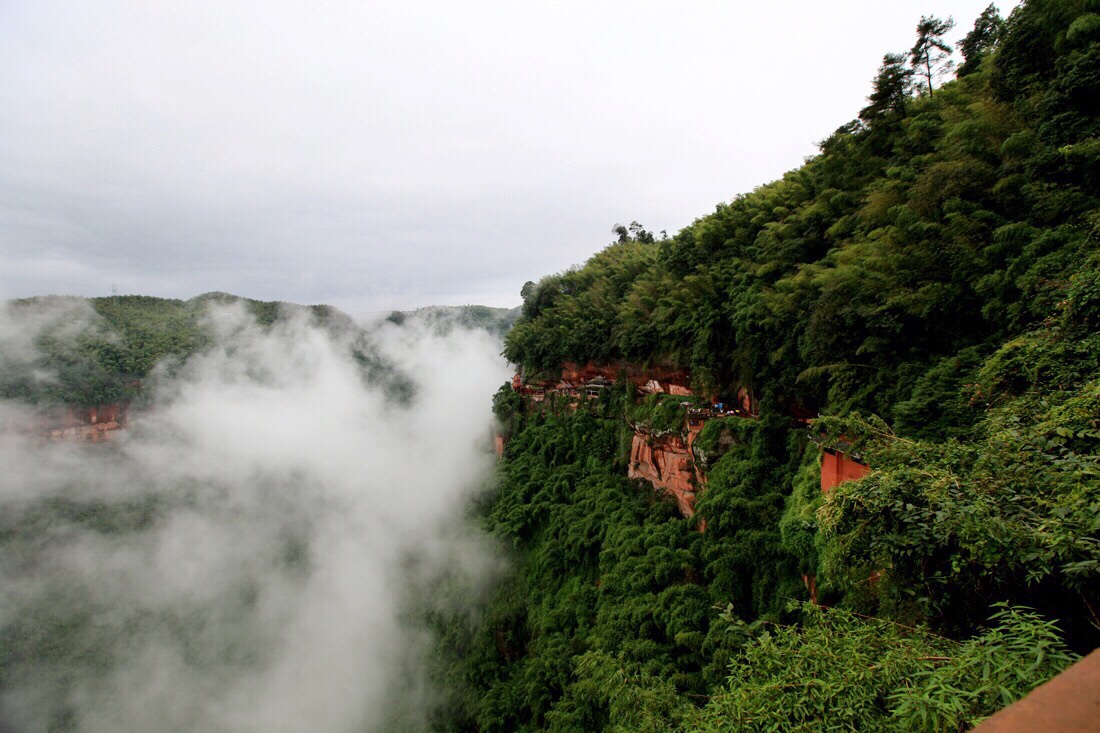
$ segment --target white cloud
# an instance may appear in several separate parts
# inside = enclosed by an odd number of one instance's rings
[[[430,696],[421,667],[421,632],[401,619],[413,590],[437,573],[449,573],[475,587],[490,577],[496,555],[460,524],[461,507],[491,473],[490,394],[510,375],[489,335],[457,331],[446,337],[389,325],[374,334],[382,356],[417,385],[411,404],[394,403],[379,384],[367,384],[348,347],[356,333],[335,333],[312,326],[301,314],[264,332],[233,307],[210,315],[219,335],[213,348],[192,358],[177,377],[161,381],[148,411],[113,446],[42,445],[12,432],[0,433],[0,519],[4,562],[0,563],[0,639],[20,652],[6,657],[0,704],[0,729],[38,730],[69,713],[80,731],[348,731],[384,729],[394,715],[416,715]],[[403,574],[410,552],[421,558],[414,578]],[[2,404],[0,425],[25,416]]]
[[[0,241],[10,256],[32,264],[0,276],[0,288],[18,296],[51,291],[105,293],[119,281],[136,292],[185,297],[216,288],[259,298],[403,308],[425,305],[422,296],[466,302],[489,289],[514,304],[521,283],[582,260],[609,240],[614,222],[638,219],[653,229],[675,231],[720,202],[777,177],[813,152],[815,142],[858,114],[883,53],[908,49],[919,13],[956,14],[962,32],[987,0],[938,0],[916,9],[908,2],[691,2],[427,2],[239,0],[171,4],[118,0],[86,4],[46,0],[0,8]],[[44,274],[58,258],[76,260],[89,272]]]

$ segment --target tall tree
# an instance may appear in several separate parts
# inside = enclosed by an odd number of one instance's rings
[[[619,243],[634,241],[649,244],[655,243],[655,238],[652,232],[645,230],[643,226],[636,221],[632,221],[629,227],[619,223],[612,228],[612,233],[616,235]]]
[[[915,73],[924,77],[926,81],[929,95],[933,95],[933,79],[951,66],[948,59],[952,52],[952,46],[943,39],[944,35],[954,27],[954,20],[950,17],[944,20],[931,16],[923,16],[917,27],[917,40],[910,52],[910,63]]]
[[[905,66],[906,55],[889,53],[884,56],[883,62],[873,83],[872,94],[867,98],[870,104],[859,112],[859,117],[868,127],[872,127],[883,118],[903,115],[913,72]]]
[[[957,76],[962,77],[976,71],[981,59],[985,55],[995,46],[1003,32],[1005,23],[998,10],[994,4],[990,4],[976,20],[972,29],[957,46],[964,60],[958,69]]]

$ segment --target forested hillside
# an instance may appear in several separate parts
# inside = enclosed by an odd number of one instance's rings
[[[1096,15],[1085,11],[1086,2],[1030,2],[1009,21],[996,55],[964,66],[970,73],[929,93],[915,90],[903,56],[889,54],[873,83],[870,105],[821,144],[818,157],[779,180],[733,200],[664,241],[627,235],[579,268],[545,278],[528,290],[521,321],[509,336],[506,356],[526,368],[554,370],[564,360],[666,360],[691,369],[700,387],[750,384],[778,399],[796,399],[818,409],[870,409],[908,424],[920,421],[911,400],[944,382],[940,361],[952,358],[968,363],[1053,313],[1068,276],[1097,244],[1097,193],[1100,188]]]
[[[0,304],[0,398],[48,406],[66,404],[85,408],[141,398],[143,382],[153,376],[155,367],[170,371],[190,356],[213,345],[218,318],[217,307],[241,307],[264,328],[297,317],[305,318],[334,333],[349,337],[354,354],[370,379],[386,381],[392,373],[366,335],[374,326],[360,326],[346,313],[327,305],[305,306],[278,301],[260,301],[214,291],[186,300],[131,295],[90,298],[55,296],[19,299]],[[409,313],[393,312],[384,323],[422,327],[439,334],[457,328],[482,329],[501,339],[519,312],[473,305],[457,307],[438,306],[423,308]],[[410,385],[394,383],[393,389],[407,391]]]
[[[302,306],[274,301],[264,302],[216,292],[198,296],[187,301],[146,296],[114,296],[89,299],[63,296],[27,298],[5,302],[5,320],[12,324],[12,338],[0,348],[0,399],[12,399],[35,403],[65,403],[86,407],[138,397],[141,383],[159,363],[169,368],[173,359],[179,361],[211,344],[214,325],[209,306],[239,306],[245,308],[261,325],[268,326],[295,313],[304,314],[332,328],[348,327],[352,319],[330,306]]]
[[[639,226],[617,227],[618,240],[581,266],[525,286],[522,316],[506,338],[505,354],[529,381],[559,378],[563,362],[648,365],[689,370],[697,394],[729,401],[743,388],[760,397],[759,415],[718,419],[700,435],[695,459],[706,466],[707,484],[689,520],[646,484],[625,478],[636,398],[626,381],[578,403],[531,400],[505,386],[495,404],[507,438],[497,491],[478,509],[482,522],[513,551],[514,573],[479,622],[440,617],[440,654],[453,654],[440,671],[455,692],[439,712],[441,730],[964,730],[1100,644],[1100,5],[1093,0],[1026,0],[1004,21],[991,5],[963,41],[955,79],[942,78],[945,22],[924,17],[912,51],[886,54],[857,118],[820,143],[820,154],[777,181],[734,199],[671,237],[657,238]],[[820,444],[841,445],[873,470],[823,494],[819,481]]]
[[[519,316],[520,308],[507,309],[476,305],[463,306],[431,306],[420,308],[410,312],[394,311],[387,317],[388,321],[399,325],[404,324],[410,320],[426,324],[435,332],[444,333],[458,327],[469,329],[482,329],[502,339]]]

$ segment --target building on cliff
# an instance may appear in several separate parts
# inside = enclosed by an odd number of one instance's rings
[[[827,493],[840,484],[848,481],[861,479],[870,472],[870,468],[851,454],[838,449],[824,448],[821,460],[821,492]]]
[[[604,390],[612,386],[613,382],[609,379],[603,376],[599,376],[587,382],[585,386],[585,393],[588,398],[598,398]]]

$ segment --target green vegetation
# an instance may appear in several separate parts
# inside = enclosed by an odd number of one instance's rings
[[[480,507],[483,524],[514,551],[513,575],[474,626],[436,618],[449,657],[441,668],[454,694],[440,709],[439,729],[495,731],[672,730],[963,731],[1100,644],[1100,256],[1100,6],[1092,0],[1027,0],[1004,22],[991,6],[966,37],[957,79],[935,87],[947,22],[923,17],[912,52],[888,54],[871,86],[868,108],[821,143],[821,153],[781,179],[723,205],[670,238],[657,238],[638,225],[615,227],[616,241],[581,266],[524,286],[522,315],[506,338],[505,354],[528,374],[555,373],[563,361],[624,361],[688,369],[699,392],[730,397],[745,386],[760,396],[760,417],[715,419],[700,433],[695,452],[709,480],[695,507],[706,526],[682,518],[646,484],[625,480],[631,422],[662,432],[683,425],[681,400],[654,397],[637,404],[620,390],[571,411],[551,402],[534,405],[503,389],[494,404],[509,437],[497,492]],[[875,470],[822,496],[816,438],[851,445]],[[823,414],[807,431],[792,416]]]
[[[783,626],[763,631],[732,663],[727,683],[701,712],[685,715],[684,729],[702,732],[800,730],[811,720],[815,731],[936,731],[965,730],[1004,705],[1022,696],[1034,686],[1036,677],[1044,679],[1065,668],[1073,659],[1059,640],[1057,630],[1034,613],[1002,608],[991,617],[992,627],[964,643],[879,620],[860,618],[845,610],[823,610],[807,604],[802,627]]]
[[[695,402],[683,397],[661,394],[651,394],[634,404],[627,404],[626,417],[630,423],[651,434],[681,432],[689,407]]]
[[[482,624],[470,638],[467,631],[448,631],[464,658],[461,676],[465,687],[452,702],[451,715],[482,730],[511,731],[548,727],[553,730],[598,730],[609,723],[607,711],[589,703],[591,680],[577,679],[575,657],[593,649],[610,649],[647,674],[673,680],[684,689],[702,692],[705,634],[712,613],[710,593],[690,575],[698,564],[704,537],[670,505],[634,484],[615,461],[622,422],[600,418],[581,412],[575,415],[531,414],[508,444],[501,492],[488,510],[488,521],[515,552],[515,568]]]
[[[402,325],[409,321],[425,323],[439,333],[444,334],[449,332],[455,327],[484,330],[497,337],[503,338],[520,314],[520,308],[505,309],[476,305],[462,306],[429,306],[409,312],[394,311],[385,319],[397,325]]]
[[[35,333],[33,341],[21,349],[9,348],[0,351],[0,358],[5,362],[0,370],[0,397],[39,403],[66,403],[89,406],[134,398],[138,394],[136,381],[146,377],[157,363],[171,356],[184,356],[202,348],[209,340],[201,325],[202,306],[199,299],[187,302],[141,296],[116,296],[91,299],[53,297],[16,300],[7,304],[9,317]]]
[[[527,286],[522,316],[507,337],[506,356],[527,369],[554,371],[563,360],[661,362],[690,369],[701,388],[749,385],[785,404],[793,401],[828,411],[869,410],[892,420],[895,406],[910,399],[929,370],[963,352],[985,354],[1050,315],[1063,293],[1067,277],[1096,245],[1100,213],[1100,123],[1095,106],[1100,51],[1082,2],[1028,2],[1010,18],[999,45],[977,62],[977,69],[929,94],[913,95],[913,77],[901,53],[876,78],[870,108],[822,142],[820,155],[781,179],[724,204],[665,241],[623,238],[581,266]]]
[[[912,50],[885,54],[859,116],[821,142],[819,154],[781,179],[726,203],[669,238],[634,223],[614,226],[615,241],[581,266],[523,286],[520,316],[505,338],[505,355],[527,374],[557,373],[563,361],[656,364],[690,371],[698,393],[729,398],[745,387],[760,398],[759,416],[709,420],[693,449],[708,479],[690,520],[647,484],[626,479],[633,425],[655,434],[682,430],[691,399],[655,395],[639,401],[624,382],[592,399],[527,401],[504,386],[493,402],[508,441],[496,486],[471,511],[511,554],[510,575],[476,617],[425,609],[437,632],[437,673],[445,693],[434,724],[450,731],[964,730],[1100,644],[1100,63],[1100,4],[1095,0],[1025,0],[1006,21],[987,8],[963,41],[956,80],[935,86],[946,66],[948,20],[922,17]],[[187,302],[135,297],[14,301],[8,315],[38,319],[34,342],[0,353],[0,398],[91,405],[135,397],[140,381],[213,344],[206,304],[240,302],[266,327],[297,311],[334,330],[351,325],[340,312],[210,294]],[[97,505],[50,506],[97,532],[138,531],[159,511],[155,504],[128,504],[116,515]],[[874,469],[868,476],[821,493],[818,441],[856,451]],[[55,639],[99,664],[85,620],[47,619],[29,648],[35,657],[47,655]],[[514,314],[471,307],[422,311],[423,320],[443,331],[455,323],[504,332]],[[370,379],[383,378],[398,397],[410,390],[357,331],[347,340]],[[0,543],[34,540],[38,519],[28,513],[0,523]],[[0,669],[18,661],[19,648],[0,642]],[[794,417],[820,414],[808,430]]]
[[[823,579],[846,593],[851,606],[908,620],[929,620],[960,635],[993,597],[1026,604],[1061,620],[1062,627],[1083,650],[1097,645],[1100,599],[1100,337],[1085,301],[1095,298],[1099,259],[1094,257],[1071,278],[1058,314],[1040,327],[1007,342],[981,365],[969,390],[986,407],[966,437],[917,441],[902,439],[882,419],[857,416],[822,419],[821,428],[859,440],[859,450],[876,470],[862,482],[840,485],[822,510]],[[871,588],[858,582],[875,570],[880,578]]]
[[[262,328],[270,328],[293,317],[302,317],[330,332],[347,336],[353,355],[363,369],[365,379],[385,384],[391,396],[406,400],[411,394],[411,383],[382,358],[366,334],[347,314],[326,305],[303,306],[276,301],[264,302],[213,291],[186,301],[145,296],[115,296],[87,299],[71,297],[38,297],[6,302],[7,316],[17,325],[19,334],[33,334],[28,343],[0,344],[0,398],[47,406],[61,404],[93,406],[142,397],[143,383],[155,377],[155,367],[171,372],[190,356],[212,346],[216,317],[211,316],[211,307],[242,307]]]

